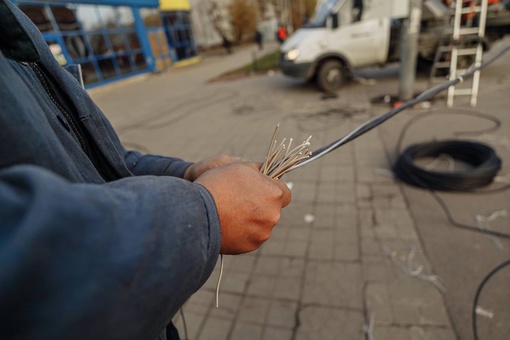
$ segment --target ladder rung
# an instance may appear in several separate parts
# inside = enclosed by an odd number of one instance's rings
[[[457,49],[457,54],[458,56],[475,55],[477,52],[477,48],[464,48],[462,49]]]
[[[459,32],[459,36],[460,35],[479,34],[480,28],[478,27],[470,27],[466,28],[460,28]]]
[[[461,10],[461,14],[476,13],[481,12],[481,6],[475,6],[473,7],[462,8]]]
[[[452,50],[452,46],[440,46],[439,49],[440,52],[448,52]]]
[[[434,64],[434,68],[449,68],[451,64],[450,62],[438,62]]]
[[[454,89],[454,95],[461,95],[459,96],[466,95],[472,95],[472,89],[470,88],[464,88],[462,89]]]

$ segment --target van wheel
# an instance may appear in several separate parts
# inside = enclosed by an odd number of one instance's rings
[[[339,62],[335,60],[329,60],[324,63],[320,68],[317,75],[317,84],[320,89],[325,92],[332,92],[338,90],[344,83],[346,78],[345,69],[343,65]]]

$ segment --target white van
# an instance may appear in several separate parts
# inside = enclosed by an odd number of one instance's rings
[[[325,91],[336,91],[350,77],[353,69],[374,65],[383,65],[388,62],[398,60],[399,54],[398,50],[399,34],[401,19],[409,15],[409,0],[323,0],[318,3],[315,14],[305,26],[297,31],[281,46],[280,67],[285,75],[292,77],[309,80],[316,80],[319,87]],[[425,0],[423,4],[418,53],[421,58],[432,61],[435,53],[437,44],[446,24],[448,16],[448,8],[436,0]]]

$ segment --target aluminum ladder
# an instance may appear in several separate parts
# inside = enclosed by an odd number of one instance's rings
[[[466,1],[458,0],[454,3],[454,13],[452,22],[452,26],[448,28],[441,39],[437,49],[435,59],[432,67],[430,79],[431,83],[440,80],[444,81],[444,78],[438,77],[437,73],[444,71],[449,69],[449,80],[455,79],[465,72],[471,67],[477,67],[482,64],[483,46],[482,42],[485,35],[486,18],[487,14],[488,0],[482,0],[475,5],[475,0]],[[448,87],[447,102],[447,107],[453,107],[454,96],[471,96],[470,101],[471,106],[476,106],[479,86],[480,75],[480,71],[477,70],[470,81],[465,83],[464,87],[458,86],[464,82],[464,78],[458,85]],[[475,61],[470,65],[459,65],[459,58],[464,57],[462,61],[466,61],[470,55]],[[466,8],[462,5],[468,5]]]

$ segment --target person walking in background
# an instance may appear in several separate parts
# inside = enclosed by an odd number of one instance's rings
[[[257,43],[259,51],[263,50],[263,36],[260,30],[256,30],[255,35],[255,42]]]
[[[277,39],[280,44],[284,44],[283,43],[287,38],[287,32],[286,28],[282,25],[280,25],[277,31]]]

